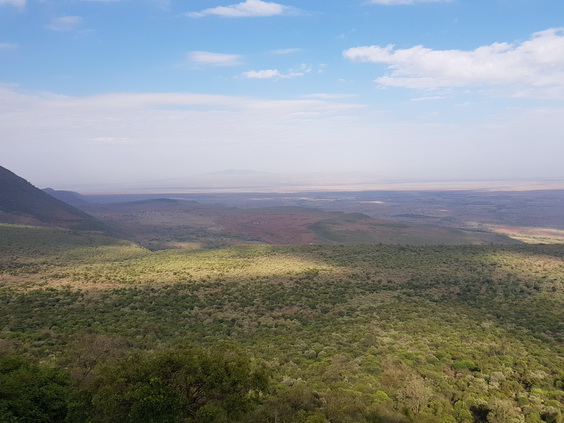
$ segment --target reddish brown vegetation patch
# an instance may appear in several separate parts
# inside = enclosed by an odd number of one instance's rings
[[[215,221],[222,226],[227,232],[262,241],[271,244],[312,244],[320,241],[309,228],[309,226],[323,219],[321,215],[306,213],[282,213],[262,214],[264,213],[234,215],[219,218]]]

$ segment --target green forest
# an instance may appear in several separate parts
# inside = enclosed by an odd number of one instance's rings
[[[406,246],[399,245],[327,246],[237,246],[214,249],[178,249],[150,251],[133,243],[99,235],[48,228],[0,225],[0,423],[64,422],[97,423],[124,422],[369,423],[564,423],[564,245]]]

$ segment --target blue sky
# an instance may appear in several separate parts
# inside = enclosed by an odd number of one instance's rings
[[[0,0],[0,163],[38,185],[65,189],[119,182],[134,184],[230,169],[291,173],[338,171],[368,172],[382,179],[460,180],[479,179],[564,179],[564,6],[563,0],[282,0],[273,2],[258,0]]]

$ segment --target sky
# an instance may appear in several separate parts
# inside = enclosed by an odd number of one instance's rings
[[[564,1],[560,0],[189,0],[0,0],[0,164],[38,186],[68,189],[150,183],[231,169],[290,174],[318,172],[366,172],[384,180],[515,180],[564,179]]]

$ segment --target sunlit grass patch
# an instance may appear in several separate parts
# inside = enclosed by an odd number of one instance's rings
[[[564,230],[550,228],[534,227],[512,226],[506,226],[496,225],[489,228],[494,232],[505,235],[528,244],[560,244],[564,243]]]
[[[264,283],[292,278],[313,278],[322,273],[327,273],[335,267],[315,257],[295,251],[288,247],[252,246],[241,246],[212,250],[165,250],[154,252],[148,251],[129,242],[122,245],[112,245],[74,248],[38,259],[24,255],[13,257],[12,261],[5,263],[4,270],[6,274],[19,275],[42,275],[29,280],[36,280],[38,285],[63,286],[70,284],[85,289],[89,287],[109,287],[122,284],[145,284],[186,283],[218,281],[232,281],[254,283]]]
[[[525,286],[538,292],[560,293],[564,293],[564,262],[561,247],[556,245],[552,246],[549,245],[545,246],[539,246],[534,253],[529,249],[501,250],[487,255],[487,259],[493,267],[492,274],[495,278],[502,279],[515,279]],[[515,282],[516,287],[519,284]]]

